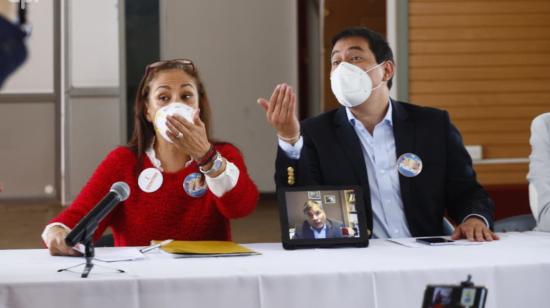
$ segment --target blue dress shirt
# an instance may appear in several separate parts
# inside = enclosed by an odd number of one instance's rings
[[[322,229],[318,230],[310,226],[310,228],[313,232],[315,240],[316,239],[323,239],[327,238],[326,233],[327,228],[325,223]]]
[[[402,202],[396,156],[395,140],[393,132],[392,111],[392,106],[390,102],[384,119],[376,125],[371,135],[361,122],[355,118],[349,108],[345,108],[350,123],[354,129],[361,143],[362,151],[366,166],[373,214],[373,237],[378,238],[387,238],[410,237],[411,235],[408,228]]]

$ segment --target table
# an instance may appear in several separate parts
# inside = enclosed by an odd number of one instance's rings
[[[0,250],[0,307],[18,308],[23,307],[141,307],[237,307],[241,308],[310,307],[322,308],[347,307],[420,307],[426,284],[457,284],[471,274],[476,285],[484,285],[489,289],[486,307],[549,307],[550,281],[550,234],[538,232],[500,234],[500,241],[470,246],[453,246],[410,248],[383,240],[372,240],[369,248],[323,249],[285,251],[279,243],[253,244],[245,245],[262,253],[258,256],[217,258],[174,259],[161,253],[151,253],[145,260],[111,263],[107,265],[127,270],[125,275],[95,268],[87,279],[80,278],[80,272],[67,272],[57,273],[57,269],[81,262],[80,258],[51,257],[46,250]]]

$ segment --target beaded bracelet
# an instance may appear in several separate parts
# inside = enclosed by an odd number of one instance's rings
[[[211,146],[205,155],[196,161],[199,166],[202,166],[207,164],[213,159],[216,154],[217,153],[213,144]]]

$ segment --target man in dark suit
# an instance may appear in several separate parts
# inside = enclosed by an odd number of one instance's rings
[[[309,200],[304,205],[303,212],[306,219],[302,224],[303,225],[297,227],[293,239],[314,239],[337,238],[343,237],[342,233],[343,223],[326,217],[326,213],[320,203]]]
[[[285,84],[277,85],[269,101],[259,98],[258,103],[265,109],[267,120],[276,130],[279,140],[275,179],[278,187],[297,185],[359,185],[363,187],[369,232],[378,238],[442,235],[444,211],[458,224],[452,237],[478,241],[499,239],[491,230],[494,204],[477,181],[470,158],[462,142],[460,134],[450,121],[447,112],[433,108],[422,107],[390,99],[389,93],[395,68],[392,51],[381,35],[366,28],[349,28],[333,37],[331,59],[331,88],[342,107],[325,113],[300,123],[296,116],[296,99],[293,89]]]

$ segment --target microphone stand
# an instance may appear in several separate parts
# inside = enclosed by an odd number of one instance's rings
[[[59,269],[58,272],[66,271],[79,266],[84,265],[84,269],[81,278],[87,278],[94,265],[92,261],[95,256],[95,248],[93,242],[93,236],[98,226],[97,220],[96,222],[89,224],[83,233],[82,239],[82,243],[85,247],[84,256],[86,260],[85,263],[81,263],[67,268]],[[125,273],[125,271],[120,269],[114,269],[120,273]]]
[[[85,243],[84,241],[85,249],[85,253],[84,255],[86,260],[85,265],[85,267],[81,276],[81,278],[87,278],[94,265],[92,261],[95,255],[95,249],[91,237],[87,237]]]

